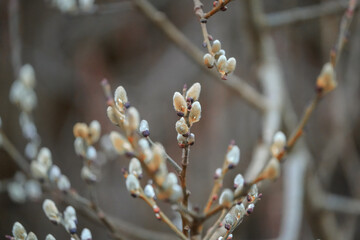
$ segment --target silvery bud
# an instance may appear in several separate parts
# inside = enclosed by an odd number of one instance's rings
[[[255,205],[252,203],[250,204],[249,204],[246,210],[247,214],[251,214],[254,210]]]
[[[52,157],[51,153],[49,149],[45,147],[41,148],[38,155],[37,160],[41,165],[46,166],[44,167],[48,170],[51,167],[52,163]]]
[[[227,225],[233,226],[235,223],[237,219],[236,218],[233,214],[229,213],[225,216],[224,220],[225,224],[225,228],[227,228],[226,224]]]
[[[187,141],[189,145],[193,145],[195,142],[195,135],[192,133],[191,133],[188,138]]]
[[[180,134],[183,135],[188,133],[189,129],[186,123],[186,121],[183,116],[181,119],[177,121],[175,127],[176,127],[176,131]]]
[[[245,213],[246,211],[244,206],[242,202],[241,204],[236,204],[234,208],[234,212],[237,218],[239,218],[244,215],[245,215]]]
[[[76,154],[80,156],[85,157],[86,153],[86,144],[83,138],[79,137],[76,137],[74,143],[74,147]]]
[[[280,131],[277,131],[273,138],[273,143],[271,147],[271,149],[273,156],[276,156],[283,151],[283,150],[286,145],[286,137],[284,133]]]
[[[167,189],[174,185],[178,183],[178,179],[176,175],[172,172],[170,172],[166,177],[165,182],[163,184],[163,188],[166,189]]]
[[[90,123],[89,127],[89,131],[92,144],[93,143],[97,142],[99,140],[101,133],[101,127],[100,123],[96,120],[94,120]]]
[[[201,116],[201,106],[199,102],[197,101],[193,103],[192,106],[189,117],[189,122],[191,127],[193,125],[191,124],[198,122],[200,120]]]
[[[92,236],[91,232],[88,228],[84,228],[81,233],[81,240],[92,240]]]
[[[214,178],[217,179],[221,177],[222,175],[222,168],[217,168],[215,171]]]
[[[57,181],[60,177],[61,176],[61,172],[60,168],[56,165],[52,165],[52,167],[50,169],[48,174],[49,178],[50,181],[53,182]]]
[[[219,40],[215,40],[212,45],[212,52],[215,54],[221,50],[221,42]]]
[[[149,126],[148,122],[146,120],[142,120],[140,123],[140,125],[139,130],[141,134],[145,137],[148,137],[150,135]]]
[[[47,199],[43,202],[43,206],[42,207],[45,214],[52,223],[56,224],[60,223],[61,219],[61,216],[55,204],[52,200],[48,199]]]
[[[140,177],[142,176],[142,169],[140,161],[136,158],[132,158],[130,161],[129,166],[129,173],[134,175],[139,178]]]
[[[27,238],[27,234],[26,230],[21,223],[17,222],[15,222],[12,229],[12,233],[15,238],[21,240],[25,240],[26,236]]]
[[[326,63],[323,67],[321,72],[318,78],[317,79],[316,85],[318,90],[325,94],[335,89],[337,85],[336,76],[334,68],[332,64],[330,63]]]
[[[242,175],[241,174],[237,174],[235,178],[234,179],[234,189],[238,190],[236,191],[241,191],[244,185],[245,181]]]
[[[231,148],[226,155],[226,161],[228,162],[229,166],[229,168],[231,168],[235,166],[239,163],[240,159],[240,150],[238,146],[235,145],[231,147]]]
[[[124,88],[125,87],[119,86],[115,91],[114,98],[116,103],[120,103],[119,102],[123,105],[125,105],[128,101],[127,94]]]
[[[187,137],[185,137],[181,134],[178,133],[177,138],[178,143],[181,144],[186,144],[187,142]]]
[[[223,55],[221,55],[218,60],[217,63],[217,67],[220,72],[224,72],[225,70],[226,65],[227,61],[227,58]]]
[[[67,231],[71,234],[75,234],[77,230],[77,228],[76,223],[72,220],[69,220],[65,221],[65,227]]]
[[[144,189],[144,193],[146,197],[147,196],[149,198],[154,198],[155,196],[155,192],[153,186],[151,184],[147,184]]]
[[[114,125],[118,125],[119,123],[119,121],[114,111],[113,107],[109,106],[107,108],[107,115],[110,120]]]
[[[30,64],[25,64],[20,68],[19,77],[19,78],[24,85],[29,88],[34,88],[36,82],[35,73],[35,72],[33,68]]]
[[[236,66],[236,59],[232,57],[228,59],[226,63],[225,70],[225,71],[227,74],[233,72],[235,70]]]
[[[97,157],[97,152],[95,148],[96,147],[90,146],[88,146],[86,152],[86,158],[90,160],[95,160]]]
[[[179,92],[175,92],[173,98],[173,105],[176,112],[181,115],[186,115],[187,113],[187,104],[184,98]]]
[[[126,180],[126,186],[127,190],[131,193],[133,193],[139,190],[140,188],[140,184],[138,179],[134,175],[130,173],[127,177]]]
[[[234,196],[233,192],[229,189],[224,189],[221,195],[220,196],[219,200],[219,204],[224,206],[226,207],[230,207],[234,198]]]
[[[32,161],[30,167],[31,172],[34,178],[39,179],[45,179],[47,176],[47,168],[43,165],[36,161]]]
[[[190,99],[194,101],[197,101],[199,98],[201,90],[201,86],[200,83],[196,82],[198,83],[194,83],[188,90],[186,94],[186,99]]]
[[[128,120],[128,126],[130,131],[132,132],[136,131],[139,127],[140,120],[140,116],[138,110],[136,108],[132,107],[131,106],[128,110],[127,114]]]
[[[171,190],[172,190],[170,195],[169,200],[173,202],[176,202],[182,199],[183,198],[183,194],[182,189],[178,184],[175,184],[173,185]]]
[[[211,68],[213,67],[215,63],[215,59],[211,54],[207,53],[206,53],[203,58],[203,59],[205,66],[209,67],[207,68]]]
[[[76,224],[77,222],[76,210],[71,206],[67,206],[67,207],[64,212],[64,217],[65,221],[74,221]]]
[[[48,234],[45,239],[46,240],[56,240],[56,239],[53,235],[49,234]]]
[[[28,237],[27,235],[26,240],[38,240],[37,236],[32,232],[29,232]]]
[[[57,186],[59,190],[64,191],[68,191],[70,189],[71,185],[69,180],[65,175],[61,175],[59,179],[58,178]]]

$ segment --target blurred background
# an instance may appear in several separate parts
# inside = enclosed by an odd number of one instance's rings
[[[34,67],[37,82],[35,89],[39,101],[34,112],[34,119],[41,137],[41,145],[51,149],[54,161],[69,178],[74,188],[82,195],[89,196],[80,175],[81,161],[74,153],[72,127],[77,122],[89,122],[95,119],[100,122],[104,134],[116,129],[106,117],[106,105],[100,83],[103,78],[107,78],[114,89],[120,85],[125,87],[131,104],[139,110],[141,117],[149,122],[152,139],[161,142],[172,157],[180,162],[181,149],[177,146],[175,124],[178,118],[173,110],[172,97],[175,91],[181,91],[184,84],[201,83],[202,89],[200,100],[202,107],[202,120],[192,128],[196,136],[196,143],[191,149],[188,171],[188,185],[191,192],[190,201],[195,206],[204,206],[212,187],[214,170],[221,166],[229,142],[233,139],[241,150],[241,162],[227,177],[224,185],[230,187],[234,176],[238,173],[244,173],[251,159],[254,148],[260,139],[262,123],[261,113],[250,106],[237,95],[205,72],[181,50],[174,45],[161,31],[135,8],[131,1],[96,0],[99,11],[74,14],[62,12],[47,0],[19,0],[19,30],[22,49],[21,61]],[[355,13],[348,40],[337,69],[339,88],[330,94],[322,101],[306,127],[304,137],[314,160],[314,172],[327,192],[359,199],[360,141],[359,83],[360,69],[360,17]],[[333,3],[337,4],[337,10],[323,16],[297,21],[282,25],[275,25],[269,29],[274,40],[286,86],[295,110],[299,117],[314,93],[314,83],[337,38],[340,21],[347,1],[295,0],[269,0],[264,2],[266,15],[274,17],[279,12]],[[209,33],[216,39],[220,39],[228,57],[235,57],[237,61],[236,73],[261,92],[256,72],[257,64],[245,0],[230,2],[227,12],[219,12],[207,22]],[[118,158],[103,165],[101,180],[96,186],[100,207],[112,215],[151,230],[170,232],[166,225],[156,221],[150,208],[142,200],[130,198],[120,169],[128,165],[127,158]],[[22,136],[19,120],[19,110],[9,100],[10,86],[16,78],[11,60],[11,39],[9,25],[9,5],[12,0],[0,0],[0,113],[5,133],[20,151],[24,152],[26,142]],[[284,178],[280,177],[277,181],[268,185],[253,214],[245,219],[235,233],[235,239],[276,239],[280,231],[284,205],[283,194]],[[52,225],[46,218],[41,208],[41,200],[22,204],[14,203],[4,190],[0,195],[0,239],[10,233],[14,221],[20,221],[27,230],[35,232],[41,240],[49,232],[59,239],[69,238],[63,228]],[[203,39],[200,26],[193,10],[193,1],[173,1],[159,0],[151,2],[161,11],[197,46],[201,47]],[[336,214],[335,220],[339,227],[348,232],[347,239],[360,239],[360,223],[356,213],[348,214]],[[0,179],[11,179],[19,169],[6,152],[0,149]],[[315,239],[319,237],[312,225],[312,216],[305,211],[299,236],[292,239]],[[92,230],[94,239],[109,239],[107,232],[102,226],[79,215],[79,230],[86,226]],[[211,9],[213,1],[203,1],[205,11]],[[177,216],[170,211],[168,216],[174,220]],[[63,210],[66,206],[59,202],[58,207]],[[169,210],[168,204],[159,204]]]

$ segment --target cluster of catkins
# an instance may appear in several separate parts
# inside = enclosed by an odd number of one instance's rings
[[[89,184],[94,183],[98,180],[98,176],[97,176],[94,162],[97,157],[97,151],[93,145],[98,142],[101,134],[101,126],[98,121],[94,120],[88,125],[84,123],[76,123],[73,129],[73,133],[75,137],[74,145],[75,151],[83,160],[83,166],[81,170],[81,176],[84,181]]]
[[[236,66],[236,59],[232,57],[228,59],[227,59],[225,55],[225,51],[221,48],[221,43],[219,40],[215,40],[212,45],[211,47],[211,51],[210,53],[206,53],[203,58],[204,62],[205,65],[209,68],[216,66],[217,69],[221,75],[223,80],[227,80],[227,75],[231,73],[235,70]]]
[[[129,166],[129,170],[124,169],[124,177],[126,177],[126,186],[131,195],[135,197],[140,195],[152,199],[156,198],[175,202],[182,199],[182,189],[178,183],[176,175],[168,171],[166,164],[166,154],[163,146],[159,143],[155,143],[151,144],[148,138],[150,134],[148,122],[145,120],[140,121],[140,116],[136,108],[130,106],[125,89],[121,85],[116,89],[113,100],[108,92],[108,106],[107,114],[112,123],[118,126],[124,131],[125,135],[115,131],[111,132],[109,136],[113,146],[118,154],[127,156],[130,160]],[[142,176],[143,167],[152,180],[146,185],[144,189],[141,187],[140,180]],[[107,81],[104,86],[109,92],[109,87]]]
[[[24,227],[21,223],[17,222],[15,222],[12,229],[12,236],[5,236],[11,240],[38,240],[37,236],[32,232],[27,233],[26,229]],[[81,235],[81,240],[92,240],[91,232],[88,230],[90,229],[84,228]],[[52,234],[48,234],[45,238],[45,240],[56,240],[56,239]]]
[[[21,172],[17,172],[14,177],[14,179],[10,181],[7,185],[7,189],[10,199],[18,203],[23,203],[27,200],[35,201],[41,198],[42,192],[41,187],[38,181],[31,179],[27,179],[25,175]]]
[[[70,189],[71,185],[69,180],[68,177],[62,174],[60,169],[57,165],[53,164],[52,157],[52,155],[49,149],[45,147],[44,147],[42,148],[41,148],[38,154],[36,159],[32,160],[30,167],[31,172],[33,177],[41,181],[48,181],[52,184],[55,184],[59,190],[63,191],[67,191]]]
[[[58,225],[59,224],[63,225],[63,226],[70,235],[72,235],[76,234],[77,230],[77,224],[78,222],[75,209],[71,206],[68,206],[63,213],[64,214],[60,213],[55,204],[52,200],[48,199],[46,199],[43,203],[43,210],[48,219],[54,224]],[[92,236],[90,230],[86,228],[84,228],[81,233],[81,240],[91,240]]]
[[[178,93],[180,92],[175,92],[173,98],[173,105],[175,110],[180,118],[176,123],[175,128],[178,134],[177,139],[179,146],[183,148],[189,145],[193,145],[195,141],[195,135],[189,131],[192,125],[200,120],[201,116],[201,106],[198,100],[201,92],[201,87],[200,83],[194,83],[186,92],[186,87],[184,87],[184,94]]]
[[[94,5],[95,0],[46,0],[51,2],[51,5],[59,9],[61,12],[66,13],[76,13],[80,11],[83,12],[90,12],[94,10],[95,4]]]
[[[30,159],[35,157],[37,153],[40,142],[40,138],[37,132],[37,129],[32,117],[32,112],[37,104],[37,98],[36,94],[34,90],[36,83],[35,73],[33,68],[30,64],[26,64],[20,68],[17,80],[14,81],[11,87],[10,92],[10,101],[14,104],[20,108],[19,122],[24,137],[29,141],[25,149],[25,155]]]

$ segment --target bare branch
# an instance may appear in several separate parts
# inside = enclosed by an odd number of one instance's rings
[[[304,7],[300,7],[288,10],[281,12],[270,13],[266,15],[266,26],[273,28],[279,27],[291,24],[294,24],[330,15],[342,13],[343,11],[347,9],[347,5],[348,1],[330,1],[328,2],[324,2],[320,4],[313,6]]]

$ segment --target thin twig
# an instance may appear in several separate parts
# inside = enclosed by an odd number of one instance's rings
[[[330,1],[326,2],[312,6],[299,7],[284,11],[280,12],[270,13],[266,15],[266,27],[274,28],[302,22],[311,20],[322,17],[340,13],[347,9],[347,5],[348,1]]]
[[[172,159],[166,151],[165,150],[165,155],[167,160],[174,168],[179,175],[182,171],[182,168],[177,164],[175,160],[173,160],[173,157]],[[151,145],[154,145],[154,143],[149,136],[147,138]]]
[[[190,147],[188,144],[182,151],[182,170],[180,174],[180,182],[183,192],[183,200],[182,202],[185,208],[189,207],[188,206],[188,203],[189,193],[187,189],[186,179],[186,175],[187,167],[189,163],[189,157]],[[182,216],[183,229],[183,233],[186,234],[187,232],[187,219]]]
[[[25,174],[29,177],[31,176],[30,173],[30,165],[28,161],[20,154],[16,148],[8,138],[5,134],[2,129],[0,129],[0,133],[2,140],[2,142],[0,148],[2,147],[10,156]]]
[[[160,217],[160,221],[161,220],[165,223],[175,232],[177,236],[184,240],[187,240],[187,237],[178,229],[164,213],[159,209],[158,213]],[[142,199],[151,207],[154,209],[154,207],[158,207],[157,206],[154,200],[151,199],[146,196],[145,195],[142,191],[139,196]]]
[[[208,213],[213,203],[213,202],[217,200],[219,191],[221,188],[223,184],[223,180],[225,176],[228,171],[228,166],[226,160],[227,159],[225,159],[223,164],[221,174],[215,181],[213,187],[209,196],[203,212],[204,212],[204,214]]]
[[[224,9],[224,8],[227,4],[231,2],[231,0],[219,0],[217,5],[212,8],[212,10],[211,10],[205,14],[204,15],[203,17],[206,19],[208,19],[216,13],[221,10]]]

